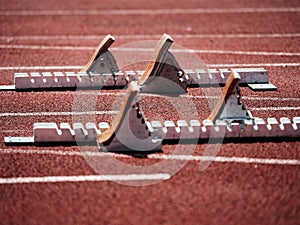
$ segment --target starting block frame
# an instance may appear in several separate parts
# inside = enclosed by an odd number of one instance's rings
[[[0,86],[0,91],[10,91],[14,90],[19,91],[40,91],[63,90],[82,88],[83,89],[100,89],[104,87],[110,89],[126,87],[132,81],[138,81],[140,86],[145,86],[143,92],[151,92],[158,83],[154,83],[156,77],[163,77],[169,79],[183,89],[179,93],[185,93],[187,87],[199,87],[224,86],[229,76],[233,72],[238,73],[241,78],[239,85],[246,86],[255,91],[271,91],[276,90],[276,86],[270,83],[268,71],[264,68],[243,68],[221,69],[182,69],[177,61],[169,49],[173,42],[173,40],[168,34],[163,34],[154,51],[153,56],[148,65],[145,71],[123,71],[119,69],[113,54],[109,51],[109,47],[113,44],[115,40],[113,36],[107,35],[98,46],[88,63],[84,66],[82,70],[78,72],[28,72],[14,74],[14,85]]]

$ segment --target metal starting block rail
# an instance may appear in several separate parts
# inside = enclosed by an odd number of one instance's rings
[[[268,71],[263,68],[246,68],[224,69],[187,69],[183,70],[169,49],[173,41],[169,35],[163,34],[156,47],[153,57],[145,71],[121,71],[118,67],[117,63],[109,48],[115,40],[111,35],[107,35],[99,45],[86,66],[79,72],[48,72],[14,73],[14,85],[6,86],[0,86],[0,91],[11,90],[21,91],[28,90],[37,91],[61,89],[74,89],[78,88],[91,89],[100,89],[104,87],[109,88],[125,87],[132,81],[139,81],[140,86],[146,85],[150,88],[141,89],[142,92],[147,92],[161,82],[156,83],[154,78],[159,77],[167,78],[182,89],[181,93],[186,92],[186,87],[202,87],[219,85],[223,87],[232,71],[237,72],[241,78],[239,85],[243,86],[247,86],[253,90],[261,91],[272,90],[276,90],[276,86],[269,82],[269,78]]]
[[[14,85],[10,86],[10,88],[0,86],[0,90],[15,90],[19,91],[26,90],[31,90],[38,91],[56,89],[74,89],[78,88],[95,89],[99,89],[103,87],[113,88],[116,87],[126,87],[130,81],[137,80],[145,71],[119,71],[113,74],[97,74],[82,72],[44,72],[40,73],[36,72],[30,73],[15,73],[14,78]],[[268,82],[268,71],[263,68],[237,68],[235,69],[211,69],[205,70],[201,69],[197,70],[186,70],[186,76],[185,74],[186,82],[188,87],[205,86],[210,86],[217,85],[224,86],[229,76],[232,71],[238,72],[241,78],[239,85],[243,86],[247,86],[254,90],[276,90],[276,86]],[[206,75],[210,73],[210,77]]]
[[[294,117],[292,121],[288,118],[280,118],[280,120],[273,118],[269,118],[265,120],[256,117],[254,123],[249,121],[242,125],[238,123],[231,123],[230,126],[224,121],[219,121],[215,124],[210,120],[198,121],[200,120],[192,120],[190,121],[180,120],[176,122],[172,121],[165,121],[163,124],[159,121],[147,121],[146,125],[149,130],[149,136],[154,142],[161,141],[172,141],[181,139],[185,140],[194,139],[205,140],[211,138],[225,138],[223,139],[234,138],[234,142],[238,142],[240,138],[279,138],[300,138],[300,117]],[[58,125],[55,123],[34,123],[33,136],[29,137],[5,137],[5,144],[12,144],[59,143],[69,143],[76,144],[76,142],[83,143],[96,142],[98,136],[110,127],[109,123],[103,122],[97,125],[94,123],[88,123],[84,125],[81,123],[75,123],[71,125],[67,123],[62,123]]]

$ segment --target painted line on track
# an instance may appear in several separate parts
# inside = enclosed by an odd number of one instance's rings
[[[85,66],[7,66],[9,67],[2,66],[4,67],[0,67],[0,70],[80,70]]]
[[[249,96],[245,96],[245,95],[241,97],[245,100],[254,101],[260,101],[264,100],[269,101],[300,101],[300,98],[286,97],[269,97]],[[96,90],[94,92],[90,91],[82,91],[74,93],[74,95],[83,96],[83,95],[94,96],[99,96],[97,97],[104,96],[123,96],[126,94],[123,92],[109,92],[111,91],[105,92],[100,92]],[[201,99],[218,99],[221,97],[219,96],[212,96],[206,95],[208,96],[200,95],[192,95],[186,94],[188,95],[184,95],[180,96],[180,98],[184,98]],[[152,94],[148,94],[140,93],[141,98],[142,97],[150,97],[165,98],[165,96]],[[71,93],[65,92],[57,92],[62,95],[66,94],[68,95]],[[112,111],[110,112],[113,114],[116,112]]]
[[[147,156],[149,159],[168,160],[173,160],[196,161],[210,161],[222,163],[234,163],[251,164],[255,163],[257,164],[280,165],[300,165],[300,159],[287,159],[265,158],[261,158],[239,157],[232,157],[218,156],[214,157],[210,156],[205,156],[183,155],[178,155],[156,154],[151,154]],[[0,149],[0,154],[22,154],[45,155],[71,156],[104,157],[128,158],[132,157],[127,155],[122,154],[112,153],[107,153],[87,151],[76,152],[76,151],[47,150],[19,149]]]
[[[84,115],[114,115],[118,113],[118,111],[87,111],[85,112],[8,112],[0,113],[0,117],[27,117],[46,116],[65,116]],[[300,110],[300,107],[261,107],[257,108],[249,108],[250,111],[295,111]]]
[[[290,101],[295,102],[300,101],[300,98],[286,97],[270,97],[248,96],[243,96],[241,97],[245,100],[254,101],[281,101],[279,102]],[[93,92],[89,91],[79,91],[81,92],[74,93],[74,95],[81,96],[87,95],[88,96],[96,96],[100,97],[107,96],[123,96],[126,94],[123,92],[101,92],[97,91]],[[116,111],[92,111],[88,112],[38,112],[41,116],[57,115],[57,113],[63,113],[66,115],[86,114],[115,114],[118,112]],[[189,94],[180,96],[180,98],[201,99],[219,99],[220,97],[221,96],[216,96],[194,95],[187,95]],[[141,98],[142,97],[150,97],[165,98],[165,96],[152,94],[148,94],[140,93]],[[67,92],[57,92],[62,95],[67,94],[71,94]],[[36,112],[28,112],[35,114]],[[261,107],[266,109],[268,108],[266,107]],[[258,110],[261,108],[257,108]]]
[[[0,16],[73,16],[96,15],[101,15],[105,16],[112,15],[121,15],[125,16],[130,15],[161,15],[184,14],[226,14],[257,13],[289,13],[293,12],[295,13],[300,11],[300,7],[268,7],[264,8],[206,8],[184,8],[162,9],[137,9],[103,10],[4,10],[0,11]]]
[[[300,37],[300,33],[266,33],[248,34],[239,33],[235,34],[183,34],[185,35],[179,34],[172,34],[172,37],[176,39],[184,39],[188,38],[199,39],[211,38],[222,39],[247,38],[295,38]],[[102,35],[21,35],[17,36],[0,36],[0,40],[3,40],[9,42],[16,40],[99,40],[99,41],[105,37]],[[113,36],[117,39],[151,39],[149,38],[157,39],[161,37],[161,34],[137,35],[117,34]]]
[[[160,173],[156,174],[130,174],[108,175],[87,175],[65,176],[53,176],[31,177],[16,177],[4,178],[0,178],[0,184],[14,184],[35,183],[46,183],[69,182],[88,182],[111,181],[132,181],[155,180],[166,180],[171,178],[172,177],[168,174],[164,173]]]
[[[193,49],[171,49],[171,52],[176,53],[187,53],[210,54],[222,54],[245,55],[249,55],[270,56],[300,56],[300,52],[277,52],[255,51],[241,51],[227,50]],[[78,51],[95,50],[95,47],[85,46],[58,46],[36,45],[0,45],[0,48],[5,49],[13,49],[46,50],[57,50]],[[114,51],[143,52],[153,52],[155,48],[125,48],[118,47],[110,49]]]
[[[248,67],[299,67],[300,63],[286,63],[283,62],[279,63],[253,63],[233,64],[205,64],[210,68],[219,68]],[[1,65],[0,70],[79,70],[83,68],[84,66],[73,65],[67,66],[62,66],[56,65],[58,66],[2,66]]]
[[[242,99],[252,101],[259,101],[263,100],[270,101],[300,101],[300,98],[286,97],[268,97],[250,96],[242,96]],[[95,92],[87,91],[89,92],[82,91],[81,92],[77,92],[78,96],[82,95],[95,96],[122,96],[126,94],[123,92]],[[188,95],[183,95],[179,97],[182,98],[201,99],[219,99],[220,97],[221,96],[197,95],[192,95],[186,94]],[[144,97],[150,97],[165,98],[165,96],[152,94],[148,94],[140,93],[139,96]],[[69,93],[65,92],[60,92],[60,94],[68,94],[69,96]]]
[[[65,116],[84,115],[113,115],[118,113],[118,111],[85,111],[83,112],[14,112],[0,113],[0,117],[18,117],[33,116],[31,117],[38,116]]]
[[[240,64],[207,64],[208,67],[213,68],[215,67],[220,68],[224,68],[241,67],[299,67],[300,65],[300,63],[242,63]]]
[[[300,56],[300,52],[276,52],[256,51],[244,51],[226,50],[222,50],[202,49],[181,49],[171,48],[170,51],[174,53],[188,53],[209,54],[226,54],[247,55],[254,55],[275,56]],[[141,52],[153,52],[155,48],[134,48],[116,47],[111,50],[116,51]],[[0,45],[0,49],[1,47],[2,45]],[[69,47],[71,46],[67,46],[65,47]],[[5,45],[2,46],[6,46],[7,45]],[[15,46],[20,46],[18,45],[17,45]]]
[[[255,111],[287,111],[300,110],[300,107],[260,107],[258,108],[250,108],[250,110]]]
[[[300,101],[300,98],[294,98],[286,97],[288,98],[272,97],[268,97],[250,96],[242,96],[242,99],[252,101],[259,101],[263,100],[270,101]],[[219,96],[200,96],[199,96],[186,95],[181,97],[185,97],[190,98],[211,99],[219,99]],[[100,92],[99,94],[101,94]]]
[[[75,50],[79,50],[77,51],[84,50],[82,51],[89,50],[93,50],[97,49],[95,47],[85,46],[56,46],[38,45],[0,45],[0,48],[5,49],[14,49],[39,50]]]

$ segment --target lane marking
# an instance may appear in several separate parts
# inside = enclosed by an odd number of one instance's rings
[[[222,68],[239,67],[299,67],[300,65],[300,63],[243,63],[241,64],[207,64],[208,68],[209,67],[215,68],[213,67]]]
[[[252,101],[260,101],[264,100],[269,101],[300,101],[300,98],[288,97],[268,97],[250,96],[242,96],[242,99]],[[102,96],[121,96],[125,95],[124,92],[100,92],[96,90],[94,92],[90,91],[82,91],[75,93],[72,94],[80,96],[82,95],[95,96],[101,97]],[[219,96],[206,96],[196,95],[192,95],[186,94],[188,95],[184,95],[180,96],[180,98],[184,98],[201,99],[218,99],[221,97]],[[140,93],[141,98],[142,97],[150,97],[165,98],[165,96],[152,94],[148,94]],[[65,92],[57,92],[62,95],[66,94],[68,95],[71,93]],[[110,110],[111,114],[115,114],[115,111],[111,111]]]
[[[16,112],[8,113],[10,112],[4,113],[0,113],[0,117],[16,117],[35,116],[65,116],[84,115],[113,115],[118,113],[118,111],[86,111],[82,112]]]
[[[199,161],[210,161],[224,163],[239,163],[250,164],[255,163],[260,164],[281,165],[300,165],[300,160],[294,159],[285,159],[265,158],[258,158],[238,157],[226,157],[218,156],[214,157],[208,156],[201,156],[181,155],[149,155],[149,158],[158,159],[180,160]]]
[[[256,51],[249,51],[221,50],[201,49],[180,49],[176,48],[172,49],[171,47],[171,52],[176,53],[190,53],[209,54],[227,54],[246,55],[254,55],[273,56],[300,56],[300,52],[276,52]],[[116,51],[121,51],[136,52],[134,51],[141,52],[152,52],[155,50],[152,48],[136,48],[116,47],[111,50]]]
[[[300,101],[300,98],[288,97],[269,97],[249,96],[243,96],[241,97],[245,100],[254,101],[268,100],[266,101]],[[95,96],[123,96],[125,92],[117,92],[111,91],[105,92],[101,92],[94,90],[96,91],[80,91],[72,94],[80,96],[82,95]],[[206,96],[196,95],[192,95],[186,94],[188,95],[183,95],[179,97],[183,98],[202,99],[219,99],[219,96]],[[166,96],[152,94],[148,94],[140,93],[141,98],[142,97],[154,97],[163,98]],[[57,92],[62,95],[67,94],[71,94],[67,92]],[[116,113],[113,111],[111,111],[111,115],[112,114]]]
[[[87,111],[85,112],[8,112],[0,113],[0,117],[24,117],[47,116],[65,116],[84,115],[114,115],[118,113],[118,111]],[[257,108],[249,108],[249,110],[256,111],[295,111],[300,110],[300,107],[259,107]]]
[[[160,15],[183,14],[224,14],[233,13],[237,14],[246,13],[285,13],[298,12],[300,11],[300,7],[268,7],[264,8],[210,8],[206,9],[202,8],[184,8],[162,9],[142,9],[108,10],[4,10],[0,11],[0,16],[72,16],[95,15],[124,15],[122,16],[130,15]]]
[[[214,157],[208,156],[179,155],[155,154],[151,154],[147,156],[149,159],[170,160],[198,161],[210,161],[222,163],[237,163],[250,164],[254,163],[258,164],[281,165],[300,165],[300,159],[287,159],[265,158],[238,157],[232,157],[218,156]],[[122,154],[113,153],[93,152],[89,151],[81,152],[72,151],[52,150],[37,150],[29,149],[25,150],[21,149],[0,149],[0,153],[5,154],[24,154],[43,155],[47,155],[70,156],[77,156],[100,157],[106,157],[127,158],[131,158],[131,156]]]
[[[212,38],[220,39],[249,38],[293,38],[300,37],[300,33],[270,33],[262,34],[264,33],[250,34],[245,34],[241,33],[239,34],[183,34],[185,35],[179,34],[172,34],[172,37],[176,39],[187,39],[185,38],[201,39]],[[100,40],[105,36],[101,35],[22,35],[18,36],[0,36],[0,40],[3,40],[9,42],[16,40],[73,40]],[[151,38],[156,39],[160,38],[162,36],[160,34],[138,35],[115,34],[116,39],[147,39]]]
[[[187,53],[210,54],[222,54],[245,55],[251,55],[272,56],[300,56],[300,52],[277,52],[255,51],[245,51],[223,50],[216,50],[196,49],[171,49],[171,52],[176,53]],[[96,49],[94,47],[84,46],[54,46],[34,45],[0,45],[0,48],[5,49],[19,49],[42,50],[66,50],[71,51],[69,50],[79,51],[92,50]],[[111,49],[114,51],[118,51],[139,52],[152,52],[155,50],[152,48],[125,48],[118,47]]]
[[[164,173],[158,173],[156,174],[130,174],[108,175],[87,175],[65,176],[53,176],[31,177],[16,177],[4,178],[0,178],[0,184],[14,184],[35,183],[46,183],[69,182],[88,182],[111,181],[132,181],[155,180],[166,180],[171,178],[170,174]]]
[[[257,108],[250,108],[250,110],[255,111],[289,111],[296,110],[300,110],[300,107],[261,107]]]
[[[95,47],[81,46],[52,46],[34,45],[0,45],[0,48],[5,49],[23,49],[40,50],[76,50],[95,50]]]
[[[288,98],[272,97],[267,97],[251,96],[242,96],[242,99],[252,101],[262,100],[273,101],[300,101],[300,98],[294,98],[286,97]],[[199,96],[186,95],[181,97],[185,97],[192,98],[207,99],[219,99],[219,96],[200,96]]]
[[[288,97],[269,97],[249,96],[242,96],[242,99],[252,101],[264,100],[273,101],[300,101],[300,98]],[[97,96],[123,96],[124,94],[124,92],[87,92],[83,91],[77,94],[80,95],[87,95],[92,96],[90,95]],[[180,96],[180,98],[184,98],[201,99],[218,99],[221,97],[219,96],[214,96],[192,95],[187,94],[185,95]],[[165,96],[160,95],[150,94],[140,93],[140,96],[143,97],[152,97],[165,98]],[[70,93],[63,92],[59,92],[62,94],[68,94]]]
[[[0,67],[0,70],[79,70],[83,68],[83,66],[11,66],[7,67],[3,66],[5,67]]]
[[[253,63],[233,64],[205,64],[210,68],[223,68],[242,67],[299,67],[300,63],[285,63],[281,62],[283,63]],[[67,66],[61,66],[57,65],[59,66],[4,66],[0,67],[0,70],[79,70],[83,68],[83,64],[82,66],[75,65]]]

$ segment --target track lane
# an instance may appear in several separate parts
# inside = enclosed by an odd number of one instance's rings
[[[132,187],[120,185],[112,182],[90,183],[91,182],[77,183],[44,184],[10,185],[0,186],[2,197],[5,203],[3,220],[18,221],[23,217],[29,218],[29,223],[50,223],[54,222],[59,223],[85,222],[93,223],[101,221],[105,223],[122,223],[126,220],[133,223],[147,223],[145,217],[151,217],[151,221],[159,223],[167,221],[171,218],[179,218],[172,223],[182,224],[186,222],[191,223],[211,223],[216,224],[222,222],[238,221],[242,224],[254,223],[258,220],[262,223],[283,223],[288,220],[292,223],[297,221],[297,215],[298,201],[289,202],[291,198],[296,199],[298,195],[299,173],[292,167],[283,166],[227,165],[215,164],[203,173],[198,171],[196,163],[191,163],[182,170],[170,180],[152,186],[140,187]],[[135,199],[134,210],[133,212],[131,199]],[[112,210],[101,210],[109,205]],[[283,205],[277,205],[279,200]],[[137,198],[135,196],[146,196]],[[182,188],[173,188],[178,186]],[[56,217],[50,216],[56,214]],[[3,196],[11,196],[6,198]],[[11,211],[7,209],[15,209]]]
[[[0,16],[0,33],[7,35],[16,35],[20,34],[24,35],[33,34],[37,35],[42,34],[52,35],[62,34],[89,34],[96,29],[101,34],[105,34],[109,33],[116,34],[120,33],[125,34],[154,34],[167,32],[168,33],[186,33],[188,27],[192,27],[192,30],[203,33],[228,33],[228,31],[242,33],[262,33],[279,32],[284,33],[299,32],[298,25],[300,13],[294,12],[287,13],[257,13],[257,16],[246,14],[238,14],[238,21],[235,16],[230,14],[218,14],[217,16],[213,14],[207,14],[198,16],[193,14],[187,14],[183,16],[174,15],[149,15],[146,17],[139,15],[122,16],[118,15],[111,17],[103,16],[99,16],[97,20],[94,20],[94,16],[48,16],[24,17],[12,16],[8,18],[5,16]],[[65,27],[69,27],[69,29],[62,33],[56,24],[60,24]],[[151,26],[151,32],[146,28]],[[252,24],[249,28],[245,24]],[[32,22],[36,25],[32,28]],[[129,28],[124,31],[123,27]],[[201,23],[198,21],[206,21]],[[139,23],[134,22],[139,20]],[[88,24],[86,21],[90,21]]]
[[[262,8],[267,7],[299,7],[299,2],[292,0],[282,0],[274,2],[271,2],[267,0],[257,1],[238,2],[233,0],[213,1],[200,1],[188,0],[183,3],[179,2],[175,2],[171,0],[167,0],[162,2],[150,1],[145,5],[144,3],[138,0],[132,0],[129,2],[125,2],[122,0],[116,0],[112,1],[108,4],[102,1],[92,2],[89,0],[77,0],[70,2],[66,2],[64,3],[58,0],[54,0],[44,1],[35,0],[28,2],[20,2],[17,0],[13,0],[8,2],[4,0],[1,0],[0,9],[3,10],[46,10],[44,9],[53,10],[59,10],[63,9],[70,10],[76,10],[80,9],[82,10],[105,9],[109,10],[114,9],[143,9],[180,8],[197,8],[195,7],[203,8],[234,8],[253,7],[251,8],[260,7]]]
[[[255,224],[259,223],[272,224],[296,224],[299,220],[299,171],[298,166],[225,163],[214,163],[204,172],[198,172],[199,162],[192,161],[171,179],[148,187],[133,187],[120,185],[113,182],[99,182],[11,185],[0,185],[0,199],[1,217],[4,222],[28,224],[74,224],[78,223],[91,224],[99,223],[112,224],[145,224],[150,223],[205,224]],[[211,16],[197,17],[187,16],[185,21],[179,21],[180,18],[168,17],[169,21],[163,26],[164,17],[160,20],[150,16],[139,22],[140,17],[132,17],[106,18],[101,21],[90,20],[91,17],[74,18],[72,23],[70,18],[56,18],[48,17],[45,21],[25,18],[23,28],[16,17],[6,21],[0,33],[2,35],[66,34],[60,28],[72,24],[69,34],[90,34],[91,30],[103,35],[109,32],[113,34],[159,34],[163,32],[182,34],[193,33],[271,33],[298,32],[298,13],[275,15],[271,13],[263,18],[255,18],[251,26],[244,26],[251,20],[249,15],[240,16],[238,21],[233,21],[233,17],[224,14],[218,18]],[[80,156],[64,156],[40,155],[13,153],[4,155],[0,153],[1,165],[1,175],[17,176],[21,175],[74,174],[77,170],[77,175],[94,173]],[[114,1],[108,5],[99,0],[90,5],[88,1],[73,1],[67,3],[55,0],[22,2],[13,0],[0,5],[0,9],[78,9],[79,5],[84,9],[119,9],[122,2],[122,8],[155,8],[186,7],[173,1],[149,1],[146,7],[142,1]],[[299,142],[272,142],[243,144],[228,143],[223,145],[218,155],[231,157],[235,156],[260,158],[299,159]],[[191,48],[224,49],[234,50],[245,47],[248,51],[298,51],[298,39],[291,38],[287,40],[264,40],[258,44],[242,40],[224,41],[216,40],[212,43],[208,40],[198,46],[198,41],[182,44]],[[280,98],[284,97],[299,98],[298,81],[298,67],[270,67],[270,81],[279,86],[278,92],[259,93],[259,96]],[[252,7],[275,7],[300,6],[298,1],[238,1],[196,1],[188,0],[183,3],[192,8],[202,7],[206,8],[221,7],[227,8]],[[36,53],[39,57],[32,57],[25,63],[18,55],[19,51],[2,54],[7,59],[5,66],[34,65],[52,65],[56,57],[62,59],[60,65],[83,65],[86,61],[83,56],[65,58],[61,55],[52,55],[53,60],[45,59],[50,52]],[[31,127],[32,119],[21,121],[5,118],[1,122],[1,126],[13,127],[17,124],[29,134]],[[55,99],[59,103],[53,109],[63,109],[61,92],[41,95],[48,95],[52,100],[36,106],[39,109],[50,109]],[[277,105],[288,106],[298,104],[293,101],[275,101],[261,100],[257,102],[249,100],[246,104],[260,107]],[[16,109],[21,110],[19,96],[31,99],[29,105],[35,108],[34,103],[38,102],[31,93],[20,94],[15,93],[9,96],[16,101]],[[1,78],[1,83],[11,84],[14,70],[9,70]],[[256,112],[260,115],[267,116],[290,115],[291,111],[283,112]],[[223,55],[232,59],[232,63],[250,60],[262,62],[267,62],[266,58],[245,58],[241,60]],[[151,163],[146,159],[123,159],[123,162],[135,164]],[[78,151],[78,147],[67,147],[57,146],[50,149],[61,151]],[[60,42],[61,45],[90,46],[80,39],[78,42]],[[231,60],[213,60],[214,55],[206,55],[209,63],[224,63]],[[174,150],[174,145],[163,147],[163,154],[169,154]],[[203,155],[206,145],[198,145],[195,154]],[[22,146],[22,149],[46,150],[47,147]],[[42,120],[64,120],[68,117],[41,117]],[[133,26],[124,32],[124,27],[115,27],[117,23]],[[150,31],[145,27],[155,21],[154,29]],[[198,22],[199,18],[211,20],[203,25]],[[257,95],[245,89],[243,93],[247,96]],[[85,18],[92,22],[82,30],[78,26],[86,26]],[[32,21],[43,27],[32,29]],[[89,42],[91,46],[99,44],[97,40]],[[87,50],[86,57],[88,60],[91,54]],[[106,23],[114,25],[108,29]],[[5,134],[0,132],[1,141]],[[2,148],[8,148],[0,142]],[[279,62],[275,57],[273,62]],[[6,108],[13,112],[13,108]],[[28,44],[36,44],[29,41]],[[17,146],[11,149],[21,148]]]

